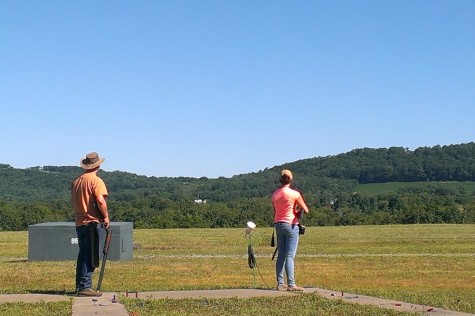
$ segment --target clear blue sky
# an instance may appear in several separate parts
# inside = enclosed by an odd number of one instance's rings
[[[79,160],[92,150],[107,158],[102,169],[109,171],[119,170],[150,176],[229,177],[303,159],[344,153],[356,148],[418,147],[475,142],[475,0],[450,0],[298,1],[207,1],[6,1],[0,1],[0,131],[1,139],[0,162],[19,167],[79,165]]]

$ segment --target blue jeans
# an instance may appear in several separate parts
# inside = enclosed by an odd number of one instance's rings
[[[93,239],[91,235],[92,229],[87,225],[83,225],[81,226],[76,226],[76,230],[78,238],[79,251],[77,260],[76,271],[76,291],[81,291],[87,289],[92,288],[92,278],[95,267],[93,266],[92,259],[93,261],[92,255]],[[103,240],[105,235],[105,230],[101,224],[96,224],[97,226],[98,237],[97,243],[101,240]],[[99,243],[95,246],[99,248]]]
[[[275,228],[277,237],[278,256],[276,263],[276,276],[278,285],[284,285],[284,267],[287,278],[287,282],[288,286],[295,286],[294,265],[294,259],[297,251],[299,238],[299,230],[298,225],[294,224],[282,223],[274,223]]]

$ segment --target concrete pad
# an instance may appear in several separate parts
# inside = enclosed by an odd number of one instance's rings
[[[113,299],[119,296],[115,293],[103,293],[102,297],[96,298],[84,297],[80,297],[65,295],[39,294],[0,294],[0,303],[13,303],[22,302],[29,303],[44,302],[67,301],[72,301],[72,315],[75,316],[104,315],[125,316],[129,316],[125,308],[122,304],[113,302]]]
[[[268,296],[272,297],[286,295],[293,295],[293,293],[285,291],[281,291],[260,289],[226,289],[222,290],[197,290],[175,291],[144,292],[135,292],[121,293],[121,295],[131,298],[148,299],[161,299],[168,298],[173,299],[196,298],[232,298],[236,297],[241,298],[248,298],[264,296]]]
[[[118,293],[103,293],[101,297],[94,298],[90,297],[73,297],[72,314],[74,316],[104,315],[124,316],[128,316],[128,312],[123,305],[117,302],[118,298]]]

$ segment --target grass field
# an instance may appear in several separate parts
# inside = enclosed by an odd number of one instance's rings
[[[325,288],[353,293],[370,295],[459,311],[475,313],[475,225],[393,225],[387,226],[310,227],[301,239],[296,261],[296,278],[299,285]],[[143,291],[234,288],[269,288],[275,286],[274,263],[271,258],[274,249],[269,246],[272,229],[258,227],[252,235],[252,244],[257,257],[258,271],[250,269],[247,264],[247,249],[248,241],[242,229],[134,230],[134,242],[142,246],[134,251],[134,260],[129,262],[108,262],[102,290],[123,292],[134,290]],[[73,292],[74,286],[75,261],[52,262],[28,262],[26,257],[28,232],[0,232],[0,267],[1,293]],[[203,307],[203,302],[181,299],[178,303],[192,314],[218,315],[211,311],[207,313],[200,309],[214,305],[213,310],[224,316],[230,308],[242,308],[241,315],[256,311],[266,316],[259,308],[265,306],[285,306],[285,297],[282,302],[276,299],[232,300],[216,301]],[[308,306],[323,306],[320,315],[379,315],[377,311],[367,311],[355,312],[361,307],[351,307],[351,312],[345,312],[347,305],[338,305],[316,297],[303,295],[295,308],[300,308],[301,314],[312,315]],[[130,311],[140,308],[140,315],[153,315],[161,305],[173,305],[160,300],[156,302],[123,300]],[[395,315],[388,312],[384,310],[384,315]]]

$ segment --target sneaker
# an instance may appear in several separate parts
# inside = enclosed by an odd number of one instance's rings
[[[78,291],[77,295],[81,297],[101,297],[102,295],[102,293],[98,291],[96,291],[90,288],[86,289],[85,289]]]
[[[290,292],[298,291],[300,292],[305,290],[304,288],[296,285],[292,286],[289,286],[287,289],[287,291],[292,291]]]
[[[288,289],[287,285],[283,284],[278,284],[276,288],[277,291],[286,291]]]

